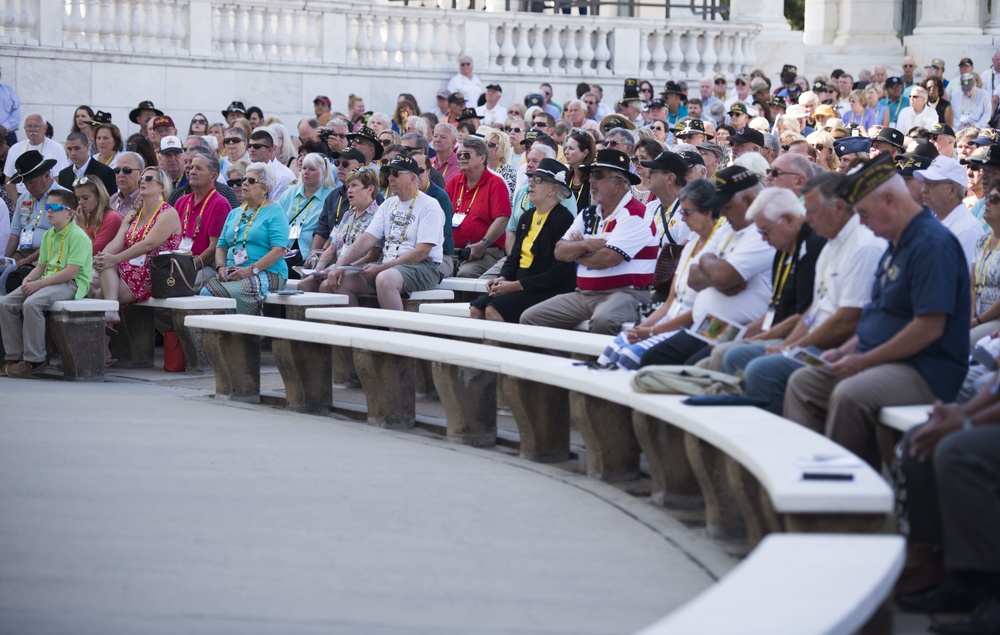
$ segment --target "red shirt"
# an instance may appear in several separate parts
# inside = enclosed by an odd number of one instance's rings
[[[208,248],[210,238],[216,238],[220,237],[223,227],[231,209],[228,200],[217,191],[213,189],[209,195],[195,204],[193,192],[182,197],[176,202],[176,209],[180,218],[182,238],[186,237],[195,239],[191,250],[192,255],[199,255]]]
[[[105,214],[99,227],[91,227],[85,223],[83,224],[85,229],[92,240],[93,244],[93,255],[95,255],[103,250],[116,236],[124,217],[115,210],[109,209]]]
[[[486,169],[475,187],[467,189],[467,176],[460,172],[457,177],[446,183],[446,191],[452,202],[453,212],[453,223],[457,223],[461,213],[466,215],[459,225],[453,227],[453,236],[456,249],[464,248],[467,244],[481,241],[495,218],[511,216],[510,198],[504,179]],[[504,249],[504,232],[494,245]]]

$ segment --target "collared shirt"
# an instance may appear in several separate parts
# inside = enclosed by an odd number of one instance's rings
[[[601,205],[594,205],[580,211],[573,223],[562,239],[569,240],[572,235],[579,234],[587,238],[603,238],[606,242],[605,247],[621,255],[623,260],[617,265],[603,269],[594,269],[581,264],[577,268],[577,287],[583,291],[606,290],[629,287],[646,288],[652,284],[658,250],[652,224],[645,219],[645,207],[627,191],[614,210],[605,219]]]
[[[51,226],[47,220],[44,207],[51,192],[64,189],[53,181],[52,185],[40,199],[35,200],[30,193],[26,192],[19,197],[16,205],[16,209],[10,227],[11,236],[19,237],[23,229],[33,229],[32,249],[38,249],[41,245],[42,236]]]
[[[46,231],[42,240],[38,262],[45,266],[42,278],[54,275],[72,265],[78,266],[79,270],[73,280],[78,285],[73,299],[81,299],[88,293],[93,273],[92,262],[92,242],[86,232],[72,219],[62,231],[56,232],[54,226]]]
[[[940,337],[916,354],[900,361],[912,367],[920,374],[936,397],[945,402],[953,401],[961,387],[968,365],[970,309],[970,276],[959,241],[937,219],[931,210],[924,208],[904,229],[897,244],[890,244],[880,261],[873,286],[872,301],[864,307],[857,329],[860,353],[871,350],[892,339],[917,316],[943,313],[946,317],[944,331]]]
[[[291,231],[298,226],[300,234],[298,240],[290,239],[288,248],[298,248],[303,257],[308,256],[312,244],[313,236],[323,209],[326,198],[333,192],[333,188],[323,187],[316,190],[313,195],[307,198],[304,193],[305,185],[300,183],[289,187],[281,197],[279,203],[284,211]]]
[[[493,126],[497,124],[503,125],[506,121],[507,117],[507,109],[498,103],[490,110],[485,104],[477,108],[477,113],[480,117],[480,125]]]
[[[956,132],[966,128],[973,127],[983,128],[988,125],[989,119],[992,112],[992,98],[984,89],[975,88],[971,97],[960,91],[952,101],[955,120],[954,128]]]
[[[73,171],[76,179],[82,178],[85,174],[88,166],[92,159],[88,155],[88,157],[84,164],[79,168],[72,164]]]
[[[714,254],[732,266],[745,282],[747,288],[731,297],[712,287],[707,287],[699,292],[695,300],[693,311],[693,324],[699,324],[709,315],[743,325],[748,324],[765,314],[772,294],[772,267],[775,250],[760,237],[753,222],[737,232],[727,221],[719,226],[702,251],[699,260],[706,254]]]
[[[470,78],[458,73],[449,80],[447,87],[450,93],[460,93],[466,98],[465,106],[469,108],[475,108],[478,98],[484,91],[480,80],[475,74]]]
[[[485,170],[474,187],[468,187],[466,174],[459,172],[455,179],[448,181],[445,189],[452,203],[453,213],[453,236],[455,244],[460,248],[483,239],[494,221],[498,218],[511,216],[511,201],[504,179],[489,170]],[[503,250],[505,243],[505,237],[502,233],[493,243]]]
[[[206,196],[196,202],[194,192],[183,196],[177,201],[175,207],[180,218],[182,238],[193,238],[191,253],[198,256],[209,247],[211,238],[219,238],[232,207],[226,197],[213,188]]]
[[[133,208],[138,195],[138,188],[127,197],[123,197],[121,190],[110,197],[110,208],[120,213],[124,217]]]
[[[62,144],[46,138],[39,146],[32,146],[27,139],[18,142],[10,147],[4,165],[3,172],[9,182],[11,177],[16,173],[15,163],[20,155],[29,150],[38,150],[46,160],[53,158],[56,162],[50,171],[53,179],[58,179],[59,172],[70,165]],[[19,195],[27,193],[24,183],[17,183],[16,188]]]
[[[852,215],[840,232],[824,246],[815,267],[814,294],[813,301],[805,319],[811,331],[824,322],[840,308],[861,308],[870,302],[874,275],[887,243],[872,233],[870,229],[861,224],[858,215]]]
[[[451,201],[447,193],[444,189],[432,182],[428,182],[428,187],[422,191],[436,200],[441,207],[444,214],[444,224],[443,228],[444,240],[442,246],[442,251],[444,256],[452,256],[454,252],[453,223],[453,209]]]
[[[453,151],[447,160],[442,160],[440,153],[431,160],[432,166],[440,172],[446,184],[452,179],[456,177],[460,172],[457,165],[457,154]]]
[[[901,96],[899,100],[891,101],[887,98],[880,99],[880,104],[884,105],[886,110],[889,114],[889,121],[890,127],[895,127],[900,113],[903,109],[909,106],[909,99],[905,97]]]
[[[646,204],[646,218],[654,227],[654,235],[657,239],[658,247],[662,248],[666,244],[685,244],[693,233],[684,221],[683,217],[679,212],[679,200],[675,200],[667,206],[657,199]],[[666,227],[668,232],[663,231]]]
[[[971,268],[975,255],[975,246],[980,237],[985,233],[982,225],[968,209],[964,203],[961,202],[940,222],[957,237],[965,255],[966,264]]]
[[[20,100],[15,90],[11,85],[5,84],[0,84],[0,126],[3,126],[9,134],[19,129],[21,124],[20,105]],[[8,160],[13,162],[8,156]]]

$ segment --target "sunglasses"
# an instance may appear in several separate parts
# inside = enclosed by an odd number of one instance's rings
[[[137,170],[129,167],[117,167],[112,170],[116,175],[121,173],[126,175],[130,175]]]
[[[140,181],[143,182],[151,183],[157,181],[158,181],[158,177],[155,175],[145,175],[140,177]]]
[[[509,129],[509,133],[510,132],[517,134],[524,132],[524,129],[516,127],[513,127]]]
[[[235,138],[231,137],[229,138],[225,138],[224,140],[224,144],[227,145],[232,145],[240,143],[244,143],[244,140],[241,138]]]
[[[654,126],[650,128],[654,131],[656,131],[665,132],[665,128],[661,126]]]
[[[380,142],[382,146],[387,148],[388,147],[392,144],[392,140],[381,140]]]
[[[93,177],[85,176],[80,178],[73,181],[73,186],[74,188],[79,186],[88,184],[94,182]]]
[[[547,121],[543,120],[539,121],[534,121],[533,124],[534,127],[548,127],[548,125]]]
[[[464,152],[460,152],[456,153],[456,157],[460,160],[467,160],[471,158],[473,153],[465,151]]]
[[[1000,195],[992,194],[987,198],[987,203],[991,205],[997,205],[1000,201]]]
[[[593,180],[600,181],[609,176],[608,172],[600,170],[590,172],[590,176]]]
[[[728,82],[724,79],[717,79],[714,81],[715,85],[724,85]]]
[[[251,149],[269,149],[274,146],[264,144],[256,143],[252,143],[247,146]]]
[[[231,179],[227,180],[227,185],[231,188],[241,187],[243,185],[244,179],[241,178],[237,179]]]
[[[638,92],[645,93],[652,93],[652,90],[648,88],[643,88]]]
[[[196,124],[207,125],[208,121],[205,119],[193,119],[191,123]]]
[[[748,84],[744,81],[742,80],[738,80],[734,83],[739,86],[744,86]]]
[[[338,168],[342,168],[347,169],[350,165],[351,161],[334,161],[333,164]]]
[[[50,212],[69,211],[73,211],[73,208],[60,204],[45,204],[45,211]]]
[[[404,173],[409,172],[408,170],[404,170],[390,169],[387,174],[393,178],[399,178],[400,175]]]
[[[495,142],[487,142],[486,144],[488,148],[493,149],[497,149],[499,145]]]
[[[613,149],[618,147],[622,145],[620,142],[613,140],[605,140],[603,145],[607,148],[609,148]]]
[[[259,184],[260,180],[256,178],[251,177],[247,177],[243,179],[243,184],[244,186],[249,185]]]
[[[774,178],[779,178],[783,175],[791,175],[802,176],[800,173],[785,171],[775,168],[770,168],[766,173],[770,176]],[[783,146],[783,149],[787,149],[787,146]]]

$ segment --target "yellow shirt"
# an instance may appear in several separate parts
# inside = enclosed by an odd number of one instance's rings
[[[550,213],[539,214],[536,208],[532,217],[532,221],[527,233],[524,238],[521,245],[521,253],[519,265],[520,269],[528,269],[532,265],[534,256],[531,250],[535,241],[548,217]]]

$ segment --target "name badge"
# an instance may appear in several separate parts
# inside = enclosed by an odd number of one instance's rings
[[[775,318],[776,310],[772,308],[769,308],[765,315],[762,326],[762,331],[767,331],[771,329]]]
[[[31,248],[33,243],[33,238],[34,232],[30,229],[23,229],[20,234],[19,243],[18,248],[23,250]]]
[[[193,243],[194,238],[184,237],[181,241],[179,247],[179,251],[184,252],[190,253],[192,251]]]
[[[289,240],[296,240],[300,238],[301,232],[301,226],[296,225],[289,228]]]
[[[146,260],[146,253],[136,257],[128,261],[131,265],[139,267],[143,266]]]
[[[384,256],[383,261],[389,261],[393,260],[397,257],[398,249],[398,245],[387,245],[384,251]]]
[[[246,249],[241,249],[236,251],[235,251],[233,256],[235,265],[239,266],[245,263],[248,259],[248,255]]]
[[[466,217],[468,215],[465,213],[457,213],[453,215],[453,227],[459,227]]]

